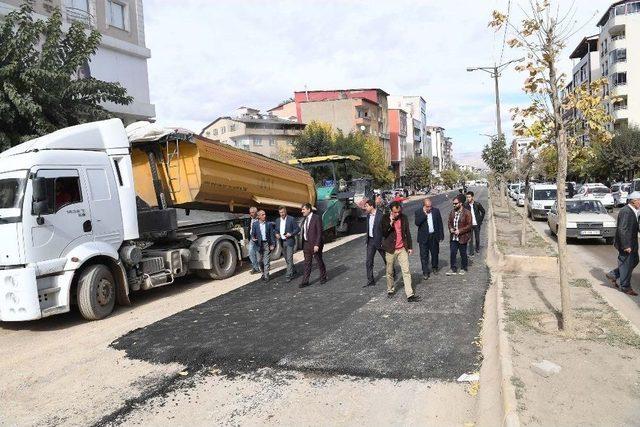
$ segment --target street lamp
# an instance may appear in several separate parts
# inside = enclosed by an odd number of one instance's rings
[[[509,65],[516,62],[521,62],[525,60],[524,56],[523,58],[515,59],[499,65],[495,65],[492,67],[472,67],[466,68],[467,72],[470,72],[478,70],[486,72],[490,74],[494,78],[495,86],[496,108],[496,117],[497,133],[498,137],[503,136],[502,132],[500,112],[500,104],[499,89],[498,78],[500,77],[500,73]]]

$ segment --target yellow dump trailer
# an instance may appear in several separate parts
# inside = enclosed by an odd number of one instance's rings
[[[245,213],[247,208],[254,205],[272,211],[281,205],[296,209],[306,202],[315,206],[316,192],[313,179],[308,172],[261,155],[243,150],[181,130],[176,130],[168,133],[131,139],[133,171],[137,195],[151,207],[166,207],[171,206],[180,208],[223,211]]]

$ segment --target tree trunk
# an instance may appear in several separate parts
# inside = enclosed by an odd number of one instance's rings
[[[566,199],[565,192],[567,171],[568,153],[568,147],[566,133],[562,117],[559,96],[557,77],[554,58],[549,63],[550,92],[555,124],[555,132],[557,139],[558,158],[556,184],[557,182],[557,190],[558,231],[557,233],[558,255],[560,286],[561,295],[562,329],[567,333],[573,332],[573,317],[571,303],[571,299],[567,267],[568,261],[566,237]]]
[[[528,191],[529,183],[528,185],[529,179],[527,178],[525,179],[524,194],[524,209],[522,218],[521,241],[521,246],[525,247],[527,238],[526,239],[527,220],[528,222],[527,216],[528,204]]]

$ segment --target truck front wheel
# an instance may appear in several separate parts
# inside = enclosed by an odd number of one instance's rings
[[[109,268],[102,264],[98,264],[89,267],[82,272],[78,280],[77,289],[77,301],[80,313],[86,320],[98,320],[108,316],[114,309],[116,297],[116,285],[112,274]]]

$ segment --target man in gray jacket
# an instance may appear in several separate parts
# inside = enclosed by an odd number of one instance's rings
[[[635,296],[639,295],[631,288],[631,278],[633,271],[639,262],[638,245],[638,233],[639,229],[638,220],[638,215],[640,212],[640,192],[635,191],[628,195],[628,204],[619,211],[617,219],[617,224],[614,245],[618,251],[618,267],[610,272],[606,274],[607,279],[615,286],[628,295]]]

